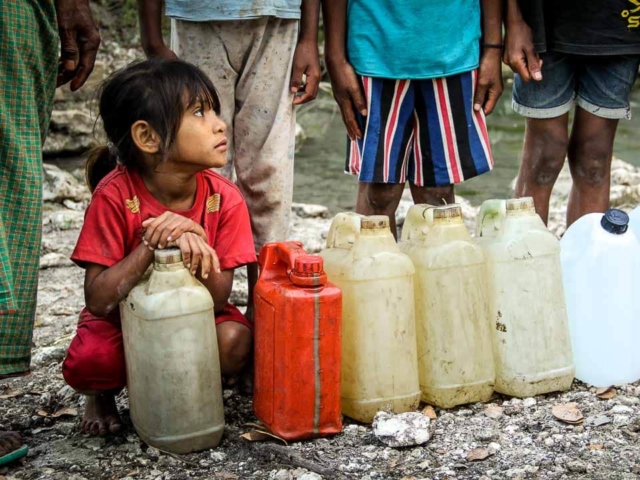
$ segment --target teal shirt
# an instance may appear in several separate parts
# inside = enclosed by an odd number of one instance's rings
[[[166,15],[175,19],[194,22],[254,19],[265,16],[270,16],[287,19],[300,19],[301,11],[301,0],[166,0]]]
[[[394,79],[426,79],[443,77],[474,70],[479,64],[481,29],[480,0],[348,0],[347,15],[347,53],[350,62],[359,75]]]

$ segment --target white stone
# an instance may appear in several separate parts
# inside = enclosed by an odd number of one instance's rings
[[[403,447],[424,444],[430,439],[430,420],[427,416],[417,412],[408,412],[394,415],[386,412],[378,412],[374,418],[373,429],[375,436],[381,441],[387,445],[393,447]]]
[[[532,407],[536,405],[537,403],[536,399],[531,397],[523,399],[523,403],[524,407]]]
[[[308,472],[296,477],[300,480],[322,480],[322,477],[318,474],[314,472]]]
[[[608,411],[612,414],[616,414],[627,415],[633,414],[633,410],[631,407],[623,405],[617,405],[612,408]]]

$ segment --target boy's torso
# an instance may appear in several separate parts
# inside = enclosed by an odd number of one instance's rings
[[[640,54],[640,0],[591,0],[587,2],[579,0],[520,0],[519,4],[525,19],[532,29],[536,49],[541,52],[548,51],[579,55],[609,55]]]
[[[470,71],[476,68],[479,62],[480,20],[480,0],[348,0],[347,19],[347,48],[350,61],[359,75],[383,78],[408,79],[420,79],[437,78]]]

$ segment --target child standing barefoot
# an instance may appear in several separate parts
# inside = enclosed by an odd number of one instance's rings
[[[95,435],[119,432],[121,428],[114,397],[126,384],[126,371],[118,306],[153,263],[154,251],[174,244],[181,249],[185,265],[209,290],[214,302],[222,375],[238,376],[251,356],[252,325],[234,306],[228,303],[235,268],[256,261],[247,207],[237,187],[209,168],[222,167],[226,161],[225,125],[218,116],[220,105],[214,86],[197,67],[178,60],[152,60],[130,66],[112,76],[104,85],[100,99],[100,112],[109,144],[93,153],[88,162],[87,176],[93,195],[72,260],[85,269],[85,307],[81,313],[77,333],[70,346],[63,367],[63,375],[68,384],[88,396],[81,431]]]

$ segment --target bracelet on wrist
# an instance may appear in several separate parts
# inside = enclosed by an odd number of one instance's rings
[[[490,48],[502,50],[504,48],[504,44],[486,43],[484,42],[480,45],[484,48]]]

